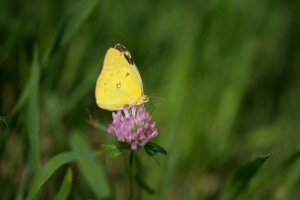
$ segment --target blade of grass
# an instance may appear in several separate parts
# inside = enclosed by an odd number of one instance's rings
[[[68,196],[71,188],[72,182],[72,180],[73,172],[71,168],[68,168],[67,172],[66,173],[60,188],[56,198],[54,199],[59,200],[63,200],[67,199]]]
[[[70,11],[66,16],[59,28],[42,59],[41,64],[41,69],[44,69],[48,65],[49,61],[53,56],[59,49],[64,48],[69,44],[74,36],[77,32],[79,28],[87,17],[88,17],[96,6],[98,2],[97,0],[84,0],[76,3]],[[15,107],[13,111],[9,117],[13,117],[25,104],[28,100],[31,89],[29,84],[26,84]]]
[[[93,10],[99,1],[95,0],[84,0],[76,3],[70,11],[66,16],[62,23],[49,47],[44,56],[42,60],[42,69],[46,66],[53,55],[58,49],[67,46],[76,33],[83,22],[90,14]]]
[[[22,200],[24,199],[23,194],[24,196],[24,192],[26,188],[26,186],[28,182],[29,177],[31,173],[32,167],[31,169],[29,164],[28,162],[25,168],[24,168],[20,184],[19,185],[18,191],[16,196],[15,199],[16,200]]]
[[[300,160],[297,160],[293,165],[288,172],[288,174],[286,178],[284,186],[283,185],[285,195],[282,196],[290,197],[294,194],[292,193],[297,190],[300,178],[300,170],[299,172],[300,164]]]
[[[249,187],[248,195],[250,195],[252,194],[265,184],[266,184],[266,182],[271,180],[275,177],[279,175],[282,171],[286,170],[286,168],[290,167],[295,164],[295,162],[299,161],[300,157],[300,151],[298,151],[290,156],[289,158],[282,162],[279,166],[274,169],[270,170],[262,176],[252,181],[254,182],[250,184]]]
[[[221,194],[221,195],[219,199],[222,200],[229,200],[236,199],[236,197],[247,189],[248,184],[251,179],[261,167],[270,156],[272,154],[269,154],[264,156],[258,157],[252,161],[239,168],[232,178],[228,181],[224,189]]]
[[[28,195],[26,199],[26,200],[30,200],[34,198],[35,194],[39,191],[40,188],[56,170],[63,165],[70,162],[84,158],[88,157],[92,157],[97,156],[95,152],[88,151],[84,152],[67,152],[61,153],[53,157],[47,162],[34,179]]]
[[[30,150],[30,157],[32,158],[33,166],[33,173],[35,174],[39,171],[40,167],[39,143],[38,138],[38,130],[39,126],[38,123],[39,119],[38,112],[39,103],[38,98],[39,83],[40,71],[40,67],[38,59],[38,48],[39,47],[35,46],[34,51],[34,56],[31,75],[29,81],[30,94],[29,98],[27,114],[27,132],[29,140]]]
[[[8,117],[12,118],[26,103],[28,99],[30,91],[30,87],[29,84],[27,84],[22,91],[22,92],[17,103],[14,108],[10,116]]]
[[[105,173],[103,167],[93,158],[87,158],[83,160],[78,160],[79,170],[80,168],[81,173],[98,199],[107,199],[111,196],[111,192],[107,182]],[[85,151],[90,150],[90,148],[84,138],[77,133],[75,132],[72,136],[70,142],[71,149],[75,151]]]

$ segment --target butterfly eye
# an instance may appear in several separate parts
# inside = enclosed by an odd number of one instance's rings
[[[144,104],[145,103],[149,101],[149,97],[145,95],[143,99]]]

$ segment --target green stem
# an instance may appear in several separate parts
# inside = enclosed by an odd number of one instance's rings
[[[132,173],[133,169],[132,165],[133,163],[133,157],[134,151],[132,150],[130,150],[129,165],[129,179],[130,189],[129,200],[132,200],[133,198],[134,192],[133,177],[133,171]]]

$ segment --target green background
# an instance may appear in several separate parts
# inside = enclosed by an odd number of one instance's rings
[[[98,151],[98,157],[80,159],[77,153],[52,161],[62,164],[56,169],[52,163],[48,167],[54,171],[35,196],[41,199],[92,199],[126,199],[129,191],[128,176],[128,152],[113,160],[105,161],[109,151],[101,151],[100,144],[114,144],[115,140],[105,131],[96,129],[85,121],[89,118],[87,111],[105,127],[112,121],[111,112],[97,108],[94,94],[96,80],[101,71],[104,56],[108,48],[120,42],[130,50],[143,80],[145,94],[156,94],[167,101],[152,98],[150,103],[154,104],[153,118],[160,133],[153,141],[168,150],[168,156],[161,156],[162,167],[158,167],[142,149],[136,153],[134,172],[147,186],[135,181],[136,199],[298,199],[300,195],[300,162],[298,158],[300,147],[300,80],[300,3],[296,1],[253,0],[170,1],[129,0],[41,1],[1,0],[0,5],[0,86],[1,90],[0,115],[5,117],[9,130],[4,122],[1,123],[0,164],[0,199],[22,199],[29,196],[37,177],[43,177],[40,171],[47,162],[63,152]],[[237,196],[225,196],[235,188],[228,183],[240,167],[256,158],[268,154],[272,154],[251,180],[237,189]],[[150,113],[153,108],[148,102],[145,106]],[[153,190],[153,195],[147,188]]]

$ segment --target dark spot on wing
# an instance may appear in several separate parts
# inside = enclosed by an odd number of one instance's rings
[[[114,48],[121,52],[124,56],[129,64],[134,65],[134,61],[126,47],[124,47],[124,46],[120,44],[116,44]]]
[[[123,53],[126,52],[128,52],[127,48],[120,44],[116,44],[114,48],[118,50]]]
[[[124,56],[128,62],[129,64],[134,65],[134,62],[131,56],[130,57],[130,53],[129,55],[125,54],[124,55]]]
[[[125,76],[126,77],[130,75],[128,72],[127,72]]]
[[[118,89],[121,88],[121,82],[120,82],[116,84],[116,86]]]

